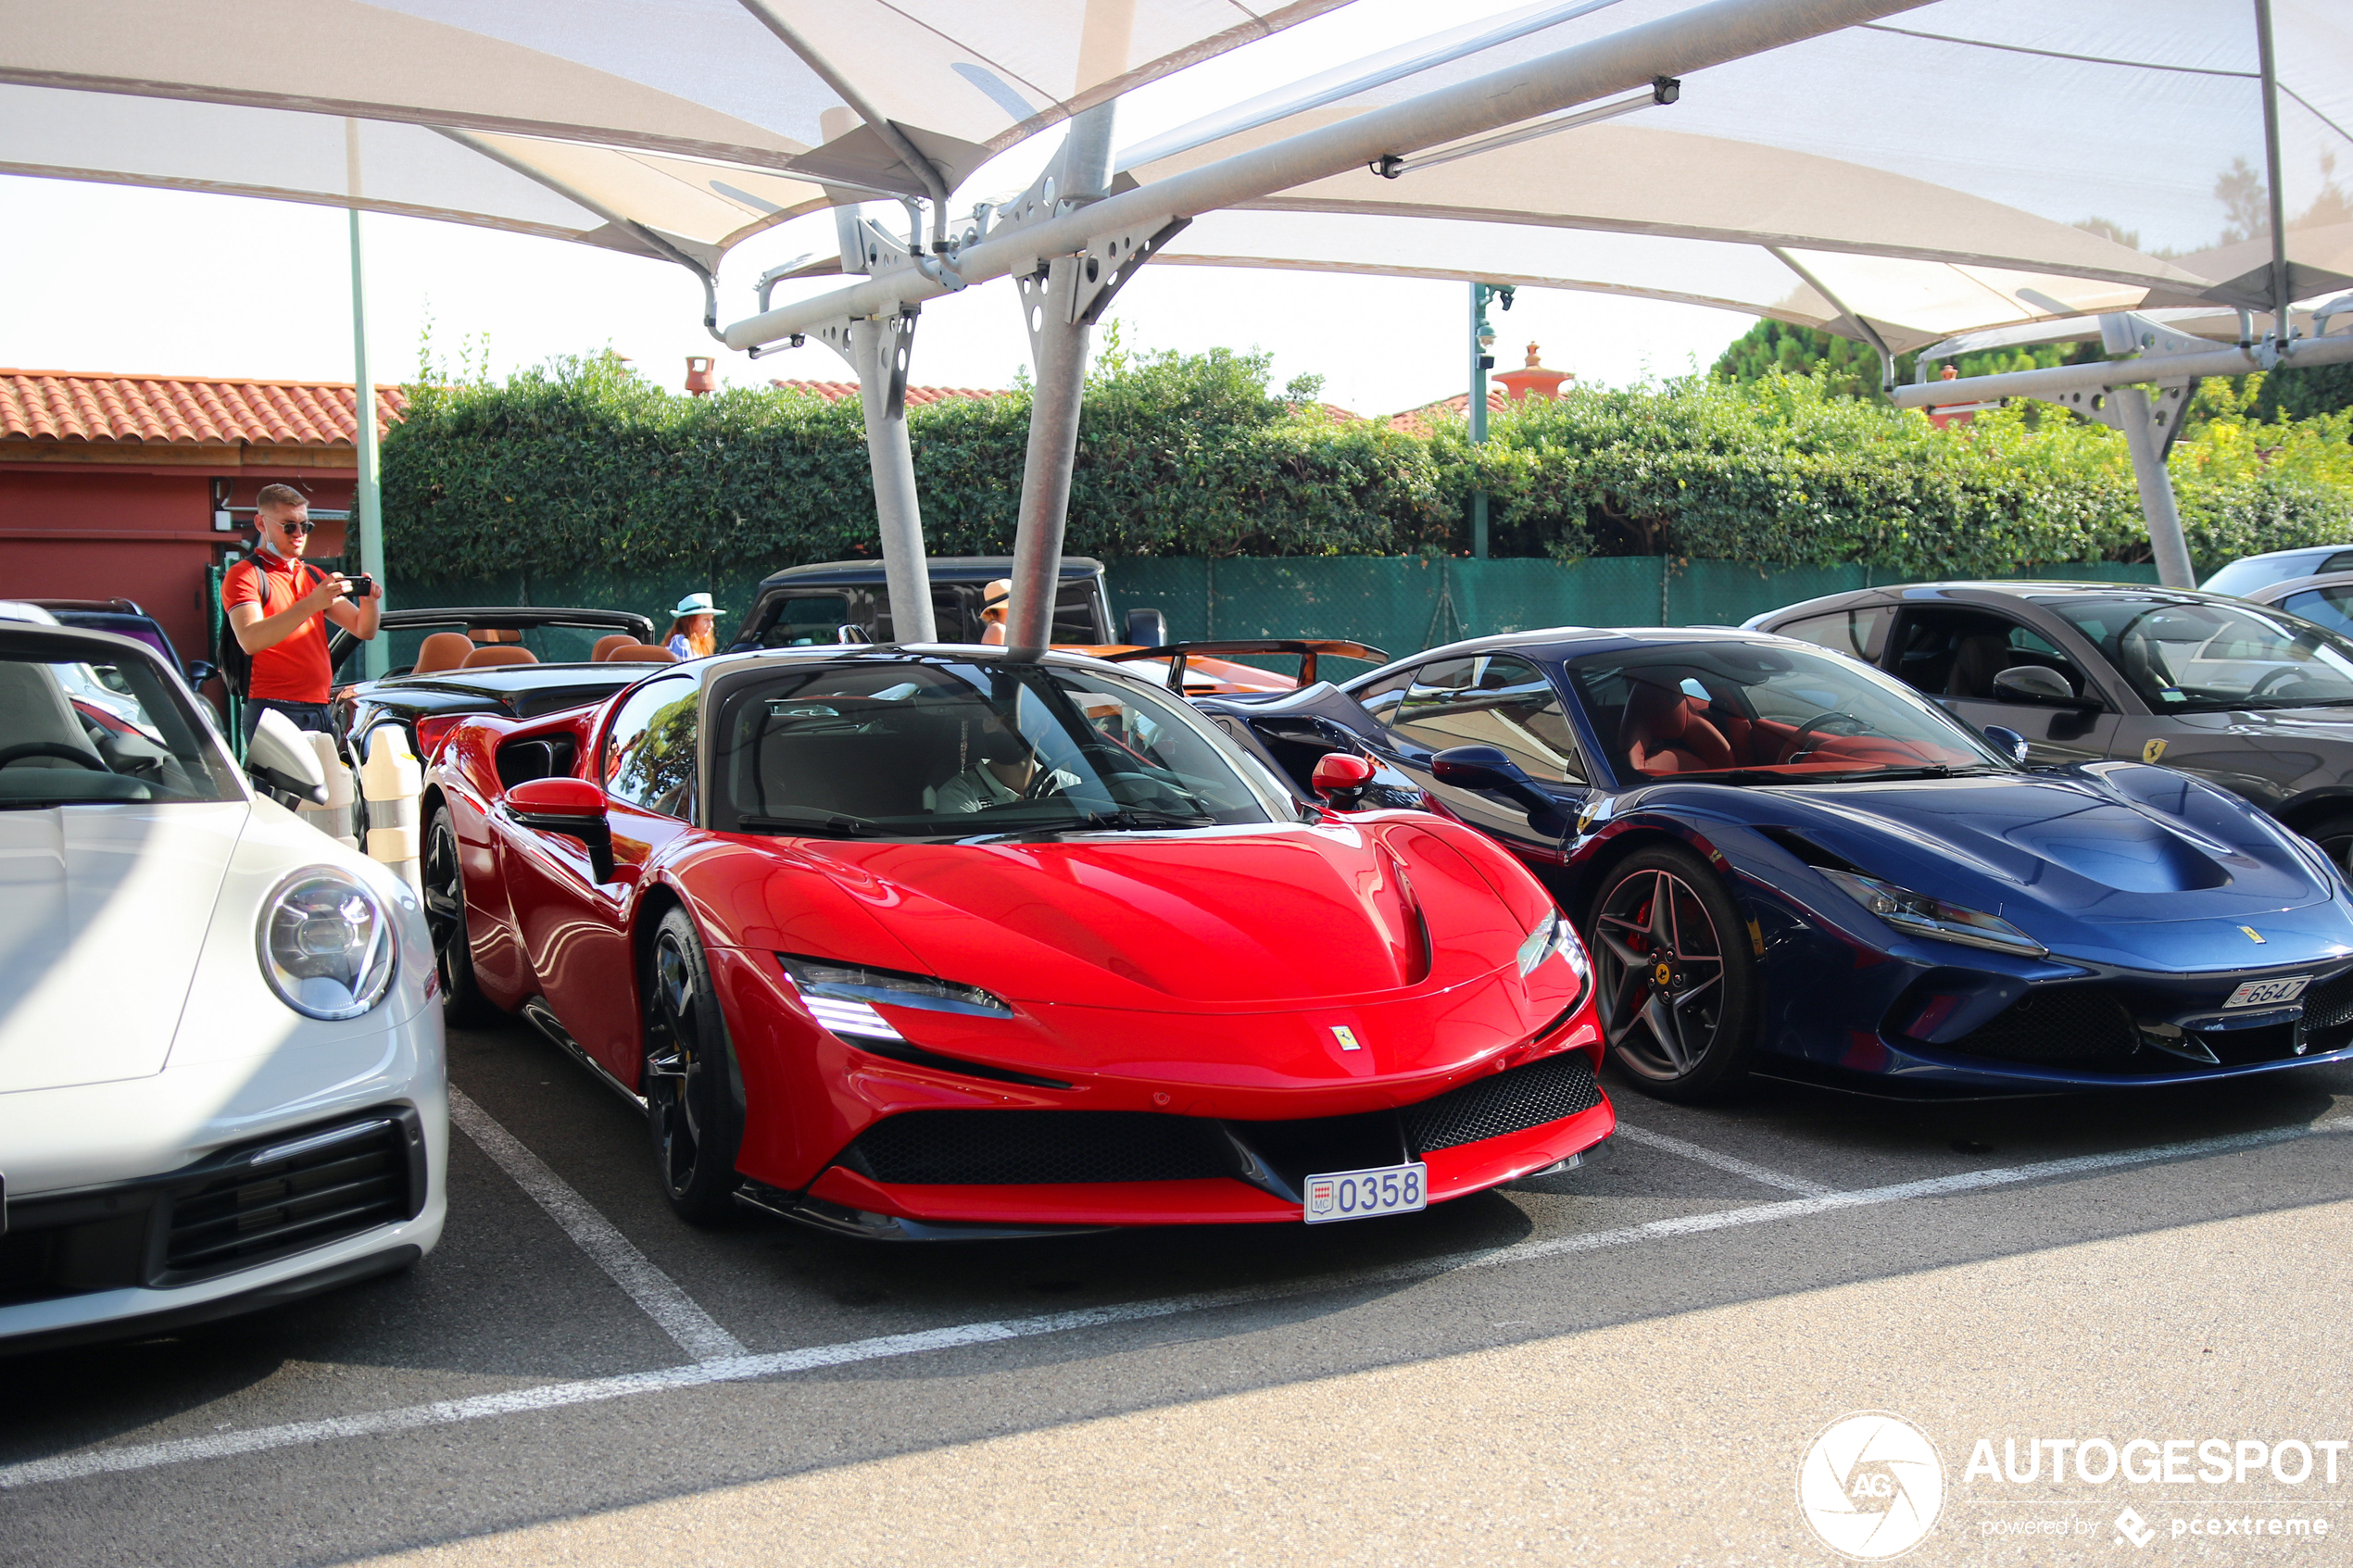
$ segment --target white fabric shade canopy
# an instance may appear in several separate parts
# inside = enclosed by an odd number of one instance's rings
[[[662,257],[664,253],[617,218],[644,226],[710,270],[736,242],[784,219],[828,205],[823,187],[775,170],[637,150],[300,112],[53,89],[0,86],[0,171],[326,204],[456,221]]]
[[[2271,233],[2255,6],[2244,0],[1946,0],[1689,75],[1671,105],[1628,100],[1624,115],[1540,137],[1428,149],[1390,179],[1369,169],[1326,178],[1200,220],[1163,255],[1171,263],[1317,268],[1544,284],[1717,304],[1856,335],[1865,317],[1898,353],[1952,332],[2065,314],[2197,304],[2269,308]],[[1144,182],[1687,6],[1679,0],[1586,0],[1540,6],[1348,65],[1127,149],[1120,161]],[[2309,300],[2353,284],[2353,10],[2309,0],[2275,0],[2283,201],[2291,298]]]
[[[1959,332],[2062,314],[2135,308],[2156,293],[2196,293],[2208,279],[2089,232],[1904,176],[1818,156],[1621,122],[1595,124],[1384,180],[1341,175],[1200,219],[1161,254],[1164,263],[1382,273],[1557,287],[1710,305],[1862,337],[1862,316],[1897,354]],[[1147,177],[1203,157],[1199,153],[1136,171]]]
[[[910,141],[950,189],[990,156],[1098,101],[1341,4],[1343,0],[1072,0],[1012,6],[944,0],[0,0],[0,171],[281,197],[467,221],[659,256],[673,248],[709,271],[732,244],[788,216],[878,192],[919,196],[931,182],[860,117],[870,109]]]

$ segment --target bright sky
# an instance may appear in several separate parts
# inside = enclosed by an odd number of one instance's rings
[[[347,380],[353,371],[346,216],[341,210],[194,194],[0,177],[0,367],[92,371]],[[770,379],[849,380],[847,365],[817,345],[752,361],[712,342],[700,330],[700,287],[680,268],[578,245],[421,220],[364,216],[371,373],[382,383],[413,376],[428,320],[438,358],[454,365],[461,340],[486,344],[493,373],[610,345],[664,384],[682,384],[686,355],[716,354],[724,382],[759,385]],[[1277,386],[1304,371],[1326,376],[1325,400],[1370,415],[1415,407],[1466,389],[1466,284],[1152,265],[1127,284],[1112,311],[1133,346],[1193,351],[1220,346],[1271,352]],[[1530,288],[1496,324],[1498,368],[1517,366],[1528,341],[1541,342],[1544,364],[1610,384],[1706,366],[1752,320],[1705,308]],[[1363,0],[1122,101],[1119,145],[1286,82],[1432,31],[1426,0]],[[1011,285],[1002,281],[926,306],[915,341],[912,379],[934,385],[1005,387],[1028,354]],[[723,281],[722,320],[752,314],[751,283],[768,265],[833,245],[831,217],[818,214],[753,238],[731,254]],[[1061,141],[1051,131],[979,170],[958,205],[1025,186]],[[1495,0],[1473,0],[1447,10],[1449,26],[1511,6]],[[840,285],[829,281],[779,287],[777,302]]]

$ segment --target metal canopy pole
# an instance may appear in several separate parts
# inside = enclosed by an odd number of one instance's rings
[[[1487,372],[1493,368],[1492,346],[1495,336],[1485,311],[1491,297],[1500,295],[1506,309],[1510,307],[1511,290],[1494,288],[1474,280],[1469,286],[1469,370],[1466,408],[1468,438],[1474,448],[1484,446],[1488,438],[1489,408]],[[1471,558],[1487,559],[1490,552],[1490,497],[1483,488],[1476,488],[1471,496]]]
[[[890,315],[842,320],[819,328],[816,334],[852,366],[859,379],[892,627],[891,641],[903,644],[937,641],[918,495],[906,416],[905,389],[912,337],[919,307],[910,305]]]
[[[1017,525],[1007,630],[1007,646],[1026,651],[1050,646],[1092,325],[1115,291],[1116,279],[1084,277],[1090,259],[1075,255],[1053,257],[1041,270],[1018,279],[1019,299],[1032,345],[1036,381]],[[1089,205],[1104,195],[1109,182],[1115,99],[1074,117],[1058,166],[1054,201]],[[1091,298],[1082,298],[1082,284],[1113,284],[1096,289]]]
[[[1107,232],[1154,234],[1172,220],[1239,205],[1284,189],[1479,134],[1618,93],[1915,8],[1927,0],[1716,0],[1691,9],[1228,157],[1107,198],[1086,208],[975,233],[954,249],[949,267],[934,272],[907,267],[819,298],[767,311],[729,326],[722,336],[732,348],[746,349],[803,332],[831,319],[876,313],[995,278],[1035,270],[1039,258],[1084,252]]]
[[[2120,431],[2127,443],[2161,585],[2190,589],[2197,586],[2166,459],[2197,381],[2184,378],[2163,385],[2158,395],[2164,408],[2154,407],[2150,391],[2140,386],[2123,386],[2094,400],[2094,417]],[[2101,316],[2102,345],[2112,355],[2131,355],[2157,345],[2144,320],[2127,312]],[[2184,334],[2173,334],[2183,345],[2190,342]]]
[[[2127,442],[2161,585],[2176,588],[2196,588],[2196,581],[2165,457],[2170,443],[2158,429],[2149,394],[2141,387],[2124,387],[2108,395],[2116,418],[2110,422],[2121,431]]]
[[[354,342],[356,495],[354,510],[359,533],[361,569],[381,587],[386,583],[379,473],[376,404],[368,358],[360,211],[356,206],[348,209],[348,244]],[[363,674],[371,681],[389,674],[390,639],[381,635],[362,644]],[[348,194],[357,199],[361,188],[358,120],[346,119]]]
[[[2276,60],[2270,0],[2255,0],[2261,107],[2264,132],[2271,248],[2270,270],[2273,306],[2273,344],[2283,350],[2291,343],[2291,283],[2285,246],[2286,225],[2282,170]]]

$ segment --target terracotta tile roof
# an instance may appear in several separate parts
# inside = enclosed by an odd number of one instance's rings
[[[355,427],[354,389],[350,383],[100,374],[0,369],[0,436],[100,443],[120,442],[207,445],[350,445]],[[402,413],[406,397],[397,386],[377,387],[378,434]]]
[[[906,390],[906,401],[912,406],[922,406],[956,398],[982,398],[1010,395],[1004,390],[910,386]],[[859,386],[856,383],[772,380],[769,385],[778,389],[809,393],[833,403],[859,396]],[[1336,422],[1360,421],[1363,417],[1329,402],[1312,405]]]
[[[911,406],[925,406],[953,399],[999,397],[1009,395],[1001,390],[921,386],[910,385],[905,389],[905,402]],[[814,395],[830,403],[859,398],[860,389],[857,383],[784,380],[772,380],[770,385],[774,388]]]
[[[1435,420],[1466,418],[1469,405],[1468,392],[1388,417],[1385,422],[1393,430],[1422,436],[1429,435]],[[1506,392],[1491,387],[1488,396],[1490,414],[1500,414],[1509,410],[1511,404]]]

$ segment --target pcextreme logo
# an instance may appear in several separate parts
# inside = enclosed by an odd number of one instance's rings
[[[1918,1427],[1890,1411],[1862,1411],[1839,1418],[1816,1437],[1801,1461],[1797,1487],[1800,1511],[1817,1537],[1831,1550],[1856,1561],[1880,1562],[1899,1557],[1919,1544],[1934,1528],[1944,1497],[1944,1471],[1934,1443]]]

